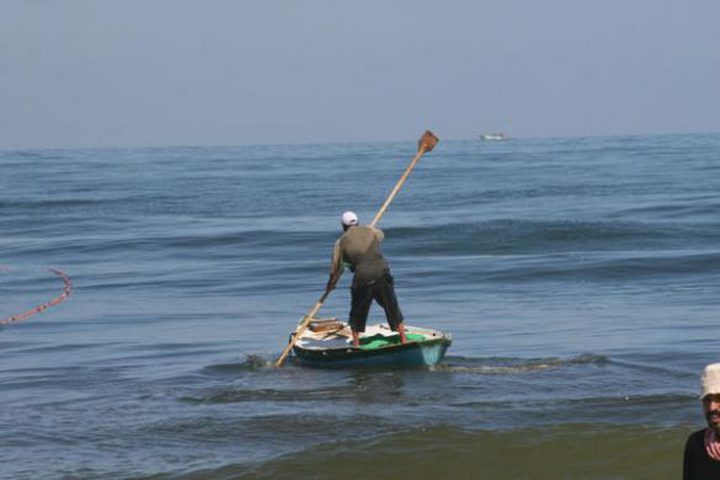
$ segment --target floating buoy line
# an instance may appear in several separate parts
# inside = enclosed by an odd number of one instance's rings
[[[60,270],[51,268],[48,271],[60,277],[64,283],[64,288],[61,294],[42,304],[34,307],[28,310],[18,314],[10,316],[0,320],[0,326],[8,325],[20,322],[25,320],[32,316],[45,310],[66,300],[72,292],[72,282],[67,274]],[[8,269],[0,267],[3,271]]]

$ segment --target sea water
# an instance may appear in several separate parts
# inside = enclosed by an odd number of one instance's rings
[[[449,331],[455,338],[444,362],[436,368],[403,370],[319,370],[299,367],[290,360],[283,369],[269,367],[287,344],[289,332],[322,295],[342,211],[352,210],[369,223],[415,153],[415,142],[269,146],[0,151],[0,319],[23,312],[62,293],[63,282],[47,268],[59,268],[71,277],[74,289],[68,300],[16,324],[0,327],[0,478],[151,479],[302,478],[583,478],[654,479],[679,477],[684,438],[704,423],[697,398],[699,373],[705,364],[720,360],[720,135],[714,134],[444,142],[422,158],[379,224],[387,236],[383,245],[407,324]],[[345,319],[349,309],[349,273],[321,309],[320,316]],[[373,306],[369,322],[384,322],[381,309]]]

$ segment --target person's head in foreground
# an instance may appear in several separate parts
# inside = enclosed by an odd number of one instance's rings
[[[683,480],[709,480],[720,479],[720,362],[705,366],[700,382],[701,388],[700,399],[702,403],[703,413],[708,426],[690,434],[686,441],[683,462]]]
[[[700,398],[702,402],[704,415],[708,425],[715,433],[718,436],[720,436],[720,363],[715,363],[706,366],[701,377],[701,394]]]

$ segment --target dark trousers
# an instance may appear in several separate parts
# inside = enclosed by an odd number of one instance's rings
[[[353,286],[351,290],[352,301],[349,322],[353,331],[358,332],[364,332],[369,311],[372,301],[375,300],[384,309],[387,321],[393,331],[397,331],[398,326],[403,320],[403,316],[398,304],[394,288],[394,279],[390,273],[386,272],[374,282],[368,284]]]

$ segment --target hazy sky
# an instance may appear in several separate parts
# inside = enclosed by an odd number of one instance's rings
[[[115,146],[220,145],[400,140],[415,139],[428,127],[445,139],[476,138],[480,133],[500,130],[521,137],[720,131],[720,0],[445,0],[381,0],[0,0],[0,148]]]

